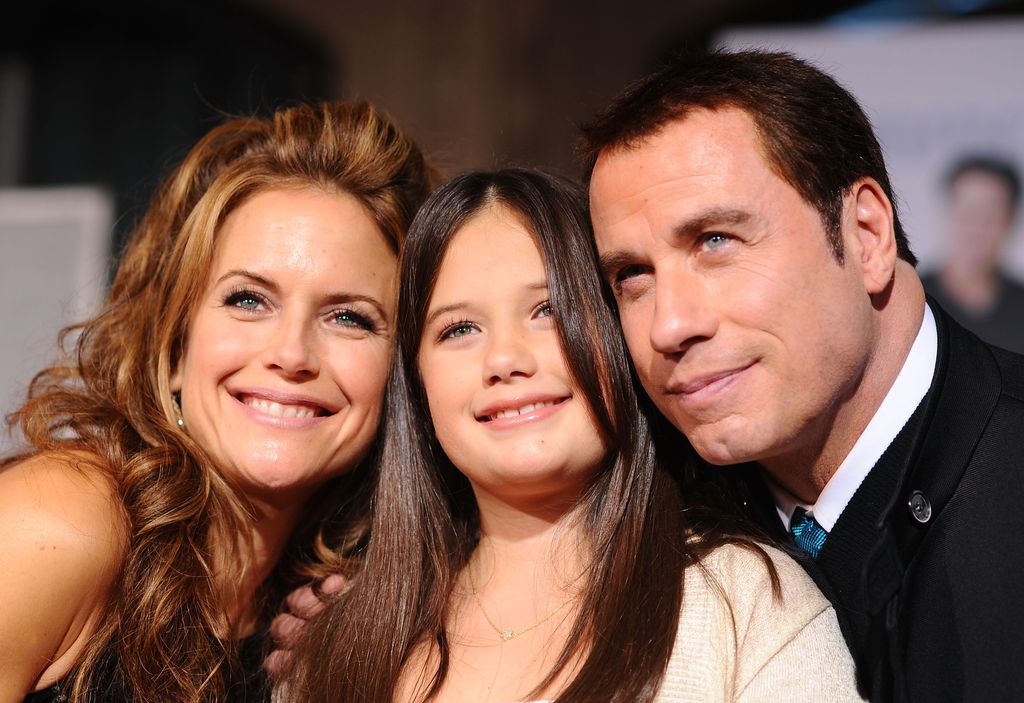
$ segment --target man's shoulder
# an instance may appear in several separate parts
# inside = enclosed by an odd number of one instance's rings
[[[957,339],[957,344],[953,345],[952,354],[962,353],[969,358],[955,360],[959,363],[953,364],[958,373],[968,373],[972,376],[983,376],[982,368],[992,365],[996,372],[992,379],[998,378],[999,394],[1024,402],[1024,355],[995,346],[979,338],[950,319],[946,321],[950,328],[950,334]]]
[[[945,352],[949,357],[948,373],[955,373],[979,378],[995,370],[1003,388],[1003,392],[1020,397],[1024,386],[1024,355],[1009,351],[993,345],[983,340],[960,324],[935,299],[930,297],[929,304],[934,313],[939,333],[941,357],[945,346]]]
[[[1002,393],[1024,403],[1024,355],[1013,352],[997,347],[989,347],[999,368],[1002,385]]]
[[[975,442],[983,437],[997,440],[1005,446],[1017,445],[1024,423],[1024,356],[989,344],[958,324],[940,308],[933,305],[940,328],[940,367],[931,391],[934,409],[930,416],[927,446],[945,447],[930,458],[931,463],[948,466],[961,464],[950,457],[949,445],[975,446]]]

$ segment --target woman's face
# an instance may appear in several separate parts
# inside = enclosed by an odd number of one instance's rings
[[[391,349],[396,259],[371,216],[353,196],[312,190],[270,190],[251,197],[224,219],[208,282],[187,334],[186,348],[171,383],[180,393],[185,429],[212,457],[220,469],[250,497],[285,506],[302,501],[328,479],[351,468],[364,454],[375,435]]]
[[[502,206],[491,206],[467,221],[453,237],[446,252],[428,308],[418,361],[437,438],[452,463],[469,478],[479,499],[485,493],[502,500],[576,499],[606,453],[583,396],[578,393],[565,365],[551,309],[544,265],[535,241],[514,213]]]

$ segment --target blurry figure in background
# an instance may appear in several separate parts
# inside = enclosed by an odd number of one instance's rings
[[[1024,287],[1007,276],[1000,268],[1000,258],[1013,227],[1021,192],[1019,172],[1009,162],[988,156],[968,155],[954,164],[945,180],[949,201],[949,245],[947,256],[940,269],[922,278],[925,288],[956,320],[991,344],[1024,354]]]
[[[0,701],[42,703],[214,703],[264,700],[268,693],[260,668],[267,625],[285,591],[313,578],[350,571],[352,551],[365,536],[366,481],[392,349],[398,252],[413,215],[432,187],[435,175],[412,140],[368,104],[325,103],[281,110],[270,119],[238,118],[210,130],[162,186],[124,252],[108,301],[98,316],[65,331],[78,335],[74,354],[36,376],[25,404],[9,418],[31,443],[28,451],[0,462]]]

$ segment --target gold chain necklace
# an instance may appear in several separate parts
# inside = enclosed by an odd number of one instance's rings
[[[575,595],[563,602],[536,622],[529,626],[521,630],[504,629],[498,626],[491,618],[484,606],[479,596],[472,571],[472,568],[467,568],[472,594],[475,601],[486,621],[497,634],[503,642],[507,642],[535,629],[552,618],[578,597]]]

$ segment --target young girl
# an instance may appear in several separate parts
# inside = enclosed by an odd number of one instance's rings
[[[397,360],[389,383],[383,456],[374,499],[374,519],[364,567],[349,590],[308,626],[286,691],[295,701],[457,701],[461,702],[574,701],[783,700],[788,696],[857,701],[853,667],[830,606],[797,565],[772,547],[757,543],[727,511],[716,509],[682,473],[689,460],[658,461],[651,426],[633,390],[626,351],[598,275],[582,195],[578,187],[534,171],[463,174],[434,193],[414,220],[402,259]]]

